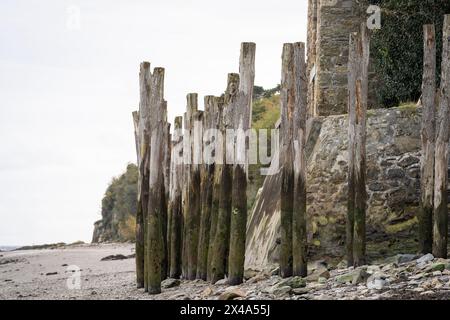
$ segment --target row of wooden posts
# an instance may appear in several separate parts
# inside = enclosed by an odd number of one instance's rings
[[[156,68],[151,74],[149,62],[142,63],[140,69],[140,111],[133,114],[139,172],[138,191],[138,209],[136,221],[136,269],[138,286],[153,294],[161,292],[161,281],[167,277],[218,281],[227,275],[229,284],[238,284],[243,282],[247,213],[247,162],[245,148],[245,141],[229,147],[230,141],[223,140],[223,146],[212,137],[205,139],[203,130],[216,129],[225,135],[226,130],[233,129],[247,131],[251,125],[251,110],[255,71],[255,43],[242,43],[239,74],[229,74],[226,92],[220,97],[206,96],[204,100],[204,111],[199,110],[197,93],[187,95],[187,109],[184,115],[184,132],[182,131],[183,117],[175,117],[173,138],[167,120],[167,104],[164,99],[164,69]],[[224,161],[203,164],[201,160],[205,147],[212,144],[216,147],[210,150],[216,154],[218,147],[226,151],[221,154],[228,159],[230,152],[234,155],[244,155],[244,159],[234,164]],[[181,157],[183,162],[175,161]]]
[[[229,74],[225,93],[219,97],[207,95],[204,99],[204,111],[199,110],[197,93],[188,94],[183,132],[183,117],[175,117],[173,136],[167,118],[167,104],[164,98],[164,68],[155,68],[152,74],[149,63],[145,62],[140,65],[140,110],[133,113],[139,174],[138,210],[136,218],[136,263],[137,285],[152,294],[161,293],[161,281],[166,278],[203,279],[213,283],[226,277],[230,285],[243,283],[247,216],[247,182],[248,168],[247,141],[239,138],[218,140],[212,136],[204,136],[204,130],[217,129],[225,137],[227,129],[246,130],[251,129],[252,98],[255,73],[255,43],[242,43],[241,48],[239,74]],[[304,42],[283,45],[281,87],[281,116],[279,141],[281,184],[281,225],[280,276],[307,276],[307,245],[306,166],[305,147],[307,136],[307,79]],[[450,16],[445,16],[442,68],[440,93],[436,96],[436,47],[434,26],[424,26],[424,54],[422,144],[421,181],[421,213],[419,217],[419,250],[424,253],[431,252],[438,257],[447,257],[447,172],[449,135],[450,67]],[[348,110],[349,114],[348,137],[348,207],[346,223],[346,254],[348,265],[360,266],[366,263],[365,242],[367,197],[366,190],[366,120],[370,47],[370,33],[363,24],[358,32],[350,34],[348,73]],[[221,154],[222,161],[204,163],[200,161],[207,146],[212,154]],[[439,115],[436,122],[435,100],[439,100]],[[236,157],[241,159],[232,164],[225,160]]]

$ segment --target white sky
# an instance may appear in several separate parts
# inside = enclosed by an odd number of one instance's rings
[[[124,171],[128,162],[136,161],[131,112],[137,108],[139,95],[138,80],[139,63],[145,60],[166,69],[165,93],[169,108],[169,119],[184,112],[186,93],[197,92],[203,106],[203,96],[209,94],[219,95],[225,90],[227,72],[238,72],[239,49],[242,41],[256,42],[256,84],[271,88],[280,82],[281,52],[283,42],[306,41],[307,0],[194,0],[116,0],[0,0],[0,245],[23,245],[55,242],[90,241],[94,222],[100,218],[100,207],[103,194],[112,177]],[[71,19],[74,8],[80,10],[80,28],[76,28],[76,20]]]

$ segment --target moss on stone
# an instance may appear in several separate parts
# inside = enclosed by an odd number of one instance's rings
[[[418,223],[418,221],[417,217],[414,217],[414,218],[395,224],[391,225],[387,225],[385,228],[387,233],[389,234],[393,234],[404,231],[410,229]]]

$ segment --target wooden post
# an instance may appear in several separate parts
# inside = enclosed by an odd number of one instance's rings
[[[422,146],[421,165],[420,169],[421,173],[421,205],[420,212],[418,216],[419,224],[419,252],[424,254],[432,252],[432,226],[433,204],[434,178],[435,133],[435,112],[436,108],[435,104],[436,84],[436,46],[435,29],[434,25],[425,25],[423,29],[424,31],[424,54],[423,71],[422,94],[422,105],[421,138]]]
[[[161,284],[164,244],[161,218],[163,214],[162,198],[164,193],[164,179],[163,166],[165,146],[167,140],[165,138],[166,122],[164,118],[166,114],[167,104],[163,98],[164,72],[164,68],[155,68],[151,80],[150,110],[151,114],[150,125],[151,134],[150,145],[150,165],[149,188],[148,215],[148,225],[147,229],[148,247],[148,292],[151,294],[157,294],[161,292]]]
[[[136,276],[137,288],[144,288],[144,244],[145,240],[144,227],[144,220],[141,201],[140,192],[141,188],[140,183],[141,178],[139,174],[138,181],[138,197],[137,201],[136,224],[136,230],[135,228],[136,238],[135,248],[136,256],[135,260],[136,262]],[[139,113],[136,111],[132,113],[135,135],[135,139],[137,159],[137,163],[138,169],[140,166],[140,153],[141,145],[140,147],[139,126]]]
[[[305,58],[305,43],[295,43],[293,46],[293,76],[295,85],[294,90],[295,101],[293,125],[294,153],[294,186],[292,226],[292,246],[293,268],[293,275],[307,277],[307,244],[306,221],[306,158],[305,154],[306,136],[307,98],[307,78]]]
[[[144,267],[142,271],[142,258],[137,256],[139,267],[137,267],[137,277],[138,281],[137,286],[142,287],[142,277],[144,284],[144,288],[147,293],[148,289],[148,246],[147,239],[148,205],[150,156],[150,107],[151,81],[150,62],[143,62],[140,66],[140,72],[139,74],[140,88],[139,120],[138,125],[139,147],[139,152],[138,156],[139,160],[138,167],[139,171],[138,186],[138,205],[140,205],[140,213],[143,218],[143,235],[139,235],[140,238],[144,237]]]
[[[164,135],[163,166],[163,186],[161,199],[162,213],[161,225],[162,229],[163,239],[163,251],[162,274],[162,278],[164,279],[168,276],[169,268],[169,235],[168,231],[169,221],[169,216],[168,212],[169,208],[169,194],[170,172],[170,148],[171,144],[170,123],[167,123],[167,114],[166,114],[163,121],[165,122]]]
[[[433,246],[432,250],[435,257],[443,258],[447,258],[448,226],[448,200],[447,196],[448,180],[448,159],[449,137],[449,128],[450,124],[449,113],[450,89],[450,15],[445,15],[443,30],[443,44],[440,93],[439,114],[437,124],[435,155],[435,173],[433,227]]]
[[[209,244],[209,240],[211,224],[211,213],[213,189],[214,167],[213,163],[204,163],[201,166],[201,186],[200,190],[201,196],[201,216],[199,237],[198,244],[197,273],[197,278],[205,280],[207,279],[207,261]],[[213,129],[214,111],[214,101],[215,97],[211,96],[206,96],[204,99],[204,124],[203,128],[205,131]],[[205,149],[213,143],[208,136],[205,136],[203,142],[205,145]]]
[[[295,87],[293,71],[293,58],[294,52],[292,44],[288,43],[283,45],[282,62],[281,90],[280,94],[281,104],[280,143],[281,186],[280,200],[281,214],[281,233],[280,256],[280,274],[283,278],[292,276],[292,222],[294,194],[293,157],[292,131],[295,100]]]
[[[215,159],[213,177],[213,186],[211,206],[211,212],[209,237],[209,241],[207,263],[207,280],[210,281],[212,280],[213,269],[214,241],[216,234],[219,211],[219,207],[221,186],[221,181],[223,166],[223,158],[224,160],[223,151],[223,135],[220,133],[224,132],[223,125],[223,111],[224,101],[222,97],[214,97],[213,104],[213,128],[217,130],[218,136],[214,140],[214,151]]]
[[[349,99],[349,193],[347,223],[347,241],[346,245],[348,264],[352,264],[358,266],[365,264],[365,250],[366,246],[365,233],[366,198],[367,198],[366,185],[366,153],[365,149],[366,133],[366,115],[367,105],[368,83],[369,45],[369,39],[366,25],[362,24],[361,28],[359,33],[351,33],[350,38],[349,61],[349,82],[348,80]]]
[[[232,175],[233,165],[225,162],[222,166],[220,181],[221,181],[220,191],[219,208],[216,231],[213,248],[213,254],[211,270],[211,282],[214,283],[224,278],[226,271],[227,259],[229,252],[230,221],[231,215],[232,191]],[[227,88],[224,99],[222,133],[225,138],[227,129],[232,129],[233,115],[238,96],[239,78],[239,74],[229,74],[228,79]],[[228,141],[228,139],[224,139],[224,160],[230,157],[234,152],[234,141]]]
[[[188,187],[190,171],[190,159],[191,155],[190,138],[190,125],[191,127],[190,114],[189,117],[186,111],[183,116],[184,122],[183,145],[183,149],[182,182],[183,180],[182,189],[182,214],[183,212],[182,221],[182,278],[187,279],[188,262],[187,253],[187,215],[189,211]]]
[[[186,247],[187,271],[186,278],[193,281],[196,277],[197,267],[197,259],[198,239],[200,212],[200,195],[198,191],[200,188],[200,174],[199,165],[195,163],[195,159],[198,155],[194,153],[194,145],[196,143],[195,129],[194,125],[196,120],[201,119],[202,115],[198,110],[197,93],[187,95],[187,125],[186,130],[188,130],[190,138],[188,142],[190,157],[188,153],[190,164],[184,169],[188,168],[188,170],[185,183],[188,188],[186,192],[187,204],[187,209],[185,213],[186,219]]]
[[[182,238],[182,177],[183,172],[182,169],[182,164],[176,161],[182,156],[183,149],[182,122],[182,117],[176,117],[174,121],[173,146],[171,152],[171,166],[170,171],[171,181],[170,186],[171,220],[169,232],[170,236],[170,240],[169,244],[170,250],[170,267],[169,276],[172,278],[179,278],[181,274],[181,260],[182,252],[181,248]]]
[[[256,45],[253,43],[242,43],[240,57],[240,78],[238,99],[238,103],[233,113],[233,125],[237,135],[235,150],[235,163],[233,169],[232,196],[232,210],[230,228],[230,244],[228,264],[228,283],[232,285],[236,285],[243,282],[244,270],[246,233],[247,215],[247,193],[248,157],[246,143],[246,133],[251,127],[252,103],[252,98],[255,74],[255,57]]]

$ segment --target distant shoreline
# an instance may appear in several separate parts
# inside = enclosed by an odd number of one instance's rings
[[[54,249],[73,246],[80,245],[85,245],[86,243],[82,241],[78,241],[73,243],[68,244],[63,242],[48,244],[35,245],[19,246],[0,246],[0,252],[22,251],[23,250],[35,250],[50,249]]]
[[[19,248],[21,246],[0,246],[0,252],[6,252],[13,251]]]

